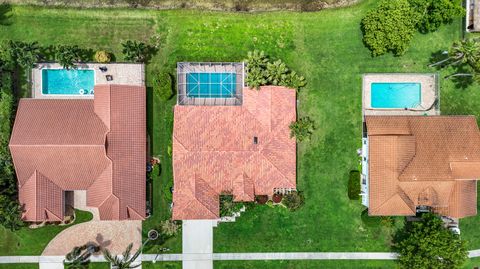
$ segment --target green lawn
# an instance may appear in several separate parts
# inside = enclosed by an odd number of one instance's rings
[[[354,268],[377,269],[389,269],[396,268],[396,265],[394,261],[367,261],[345,260],[311,260],[307,261],[295,260],[286,261],[282,260],[278,261],[214,261],[214,269],[255,269],[259,268],[266,269],[278,269],[276,268],[293,269],[318,268],[327,269],[349,269]]]
[[[425,35],[417,34],[408,52],[402,57],[384,56],[373,58],[362,43],[359,24],[362,17],[377,1],[367,0],[349,8],[325,10],[315,13],[276,12],[272,13],[227,13],[178,10],[168,11],[114,10],[100,9],[90,10],[50,9],[27,7],[15,7],[12,26],[0,26],[0,39],[38,40],[43,45],[67,43],[95,49],[101,48],[113,51],[118,60],[122,60],[120,42],[129,38],[147,40],[154,34],[162,40],[160,49],[147,66],[147,85],[158,71],[165,70],[173,73],[177,61],[241,61],[248,51],[257,48],[274,57],[282,58],[294,69],[306,77],[309,85],[299,93],[298,115],[314,118],[317,129],[311,140],[300,144],[298,150],[298,189],[305,191],[306,205],[300,210],[293,213],[281,208],[256,207],[244,213],[235,223],[221,224],[214,232],[214,251],[219,252],[299,251],[388,251],[393,230],[379,224],[367,225],[361,221],[361,213],[364,209],[358,201],[349,201],[347,195],[348,172],[359,167],[355,150],[361,146],[361,74],[369,72],[436,72],[426,66],[432,53],[448,48],[452,41],[461,38],[461,20],[449,26],[444,26],[437,32]],[[169,206],[165,196],[172,179],[171,158],[168,153],[171,142],[174,98],[165,103],[148,88],[148,128],[151,139],[152,155],[161,157],[161,169],[154,172],[154,215],[144,223],[144,231],[157,227],[160,220],[170,218]],[[474,85],[461,89],[451,81],[441,80],[441,109],[443,114],[472,114],[480,116],[480,91]],[[147,252],[156,252],[159,248],[168,247],[173,252],[181,252],[181,237],[177,236],[163,245],[148,246]],[[469,228],[462,229],[462,237],[472,242],[480,238],[475,231],[476,218],[471,218]],[[5,247],[11,253],[19,254],[27,251]],[[374,261],[357,267],[382,266]],[[289,261],[278,264],[284,269],[293,266]],[[397,218],[392,227],[401,227],[402,220]],[[255,266],[241,263],[231,266]],[[220,262],[218,266],[228,266],[229,263]],[[471,245],[480,248],[479,242]]]
[[[150,262],[142,262],[142,268],[145,269],[181,269],[182,267],[182,262],[157,262],[154,264]]]
[[[0,251],[1,255],[37,255],[41,254],[43,250],[49,242],[52,239],[61,231],[71,226],[71,225],[62,226],[54,225],[47,225],[47,226],[35,229],[31,229],[27,227],[24,227],[17,231],[13,232],[0,226]],[[92,214],[88,212],[76,210],[76,214],[77,218],[75,224],[88,221],[92,219]]]
[[[38,264],[30,263],[31,264],[27,263],[23,264],[0,264],[0,269],[38,269],[39,267],[39,265]]]

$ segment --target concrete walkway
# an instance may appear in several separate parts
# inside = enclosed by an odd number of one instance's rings
[[[183,253],[182,258],[182,269],[213,269],[213,264],[212,256],[213,250],[213,227],[217,224],[216,220],[184,220],[182,223],[182,249]]]
[[[159,262],[164,261],[181,261],[216,260],[394,260],[398,257],[396,253],[388,252],[268,252],[266,253],[224,253],[202,254],[143,254],[140,259],[147,262],[155,260]],[[56,263],[63,262],[65,256],[0,256],[0,264],[15,263]],[[468,258],[480,257],[480,249],[469,251]],[[104,256],[91,256],[91,262],[105,262]]]

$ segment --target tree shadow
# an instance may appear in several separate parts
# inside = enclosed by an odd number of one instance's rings
[[[98,233],[95,239],[96,242],[99,247],[99,249],[104,249],[110,245],[112,244],[111,240],[105,240],[102,234]]]
[[[474,78],[471,76],[458,76],[454,77],[451,77],[447,80],[451,80],[455,86],[455,88],[461,89],[464,90],[466,89],[474,83]],[[459,65],[454,68],[454,73],[471,73],[472,71],[465,65]]]
[[[150,45],[147,45],[146,48],[144,62],[146,64],[148,64],[153,57],[158,53],[159,49],[158,47]]]
[[[403,220],[404,224],[402,227],[402,228],[396,230],[392,237],[392,243],[393,243],[391,247],[394,252],[398,252],[399,250],[398,245],[399,243],[407,238],[410,230],[411,230],[412,226],[412,222],[407,220],[405,217]]]
[[[12,12],[12,7],[10,4],[6,3],[2,3],[1,5],[0,3],[0,25],[5,26],[11,25],[12,24],[12,20],[11,19],[13,15]]]
[[[447,59],[449,53],[444,50],[437,50],[431,54],[429,60],[429,64],[433,64],[441,61]],[[439,70],[445,67],[448,62],[447,60],[447,62],[431,67],[434,68],[437,70]]]

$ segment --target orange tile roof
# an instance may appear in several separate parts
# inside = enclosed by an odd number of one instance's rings
[[[476,181],[480,176],[480,134],[475,117],[471,116],[366,116],[366,124],[369,146],[369,215],[415,215],[417,205],[431,206],[435,212],[453,217],[463,217],[476,215]]]
[[[296,98],[294,90],[283,87],[266,86],[258,91],[246,88],[243,91],[243,104],[239,106],[174,106],[173,158],[174,179],[173,210],[173,219],[214,219],[219,217],[219,193],[232,193],[235,201],[253,201],[255,195],[272,195],[274,188],[296,188],[296,142],[290,136],[289,124],[296,119]],[[258,137],[258,143],[254,144],[254,137]]]
[[[63,206],[63,191],[72,190],[87,190],[87,206],[98,207],[101,220],[143,219],[145,214],[146,113],[145,87],[119,85],[95,85],[95,100],[75,99],[21,99],[19,105],[9,146],[15,167],[19,184],[19,199],[26,209],[23,218],[28,221],[55,221],[64,217]]]

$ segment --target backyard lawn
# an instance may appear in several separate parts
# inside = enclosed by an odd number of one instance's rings
[[[235,223],[221,224],[214,231],[214,252],[307,251],[390,251],[391,233],[402,224],[402,219],[367,225],[360,219],[363,208],[358,201],[349,201],[347,195],[348,172],[359,167],[356,151],[361,145],[361,74],[369,72],[437,72],[427,66],[432,53],[447,49],[453,41],[461,38],[461,21],[442,27],[438,32],[415,36],[411,47],[403,57],[395,57],[388,55],[372,58],[362,42],[359,23],[363,16],[377,1],[367,0],[348,8],[326,10],[315,13],[276,12],[272,13],[229,13],[176,10],[172,11],[112,10],[103,9],[89,10],[47,9],[28,7],[14,7],[14,17],[11,26],[0,26],[0,39],[37,40],[43,45],[69,43],[92,49],[108,49],[115,53],[117,60],[122,60],[120,42],[127,39],[149,40],[151,36],[157,36],[162,46],[147,66],[147,83],[149,87],[152,76],[163,70],[173,73],[177,61],[241,61],[248,51],[257,48],[276,58],[282,58],[291,67],[306,77],[309,85],[299,93],[298,116],[309,116],[315,121],[316,131],[310,141],[300,143],[298,150],[298,189],[305,192],[306,204],[302,209],[292,213],[282,208],[256,207],[245,212]],[[159,221],[169,217],[168,187],[172,179],[170,151],[174,99],[164,102],[148,87],[148,128],[151,139],[152,156],[160,156],[161,168],[154,171],[153,217],[144,222],[144,231],[158,226]],[[441,114],[473,114],[480,118],[480,92],[477,85],[460,89],[451,81],[441,80]],[[473,242],[473,247],[480,248],[478,232],[473,229],[480,218],[471,218],[469,228],[462,229],[462,237]],[[177,236],[162,246],[149,247],[148,252],[156,252],[166,246],[173,252],[181,252],[181,236]],[[217,262],[217,268],[258,268],[256,263]],[[299,268],[291,262],[265,262],[258,265],[267,268]],[[354,267],[382,268],[382,262],[357,262]],[[40,249],[33,250],[13,249],[11,253],[41,253]],[[307,261],[302,268],[315,268],[324,264]],[[0,241],[5,236],[0,232]]]

